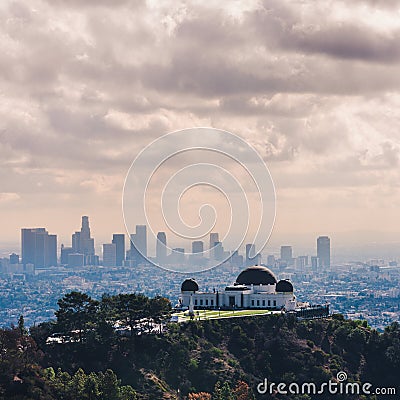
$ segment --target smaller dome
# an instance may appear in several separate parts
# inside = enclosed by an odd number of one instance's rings
[[[276,292],[293,292],[293,286],[291,282],[287,280],[280,280],[276,285]]]
[[[182,283],[181,288],[181,290],[182,292],[186,291],[190,291],[194,292],[199,290],[199,287],[197,283],[194,279],[190,278],[191,279],[187,279]]]

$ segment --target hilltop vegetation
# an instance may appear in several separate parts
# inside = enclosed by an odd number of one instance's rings
[[[399,394],[398,379],[400,368],[400,326],[395,322],[381,334],[367,326],[366,322],[345,320],[339,314],[324,320],[297,321],[293,315],[271,315],[221,320],[193,321],[182,324],[169,324],[164,333],[148,330],[149,325],[165,322],[171,309],[168,301],[162,298],[149,299],[141,295],[105,296],[98,302],[83,293],[72,292],[60,300],[55,320],[40,325],[27,332],[21,319],[17,327],[0,331],[0,398],[7,399],[123,400],[176,398],[224,400],[238,400],[266,398],[256,394],[256,385],[266,377],[271,382],[326,382],[340,371],[346,371],[349,380],[368,382],[380,387],[396,387]],[[54,332],[68,337],[71,331],[76,332],[76,339],[60,343],[46,344],[46,339]],[[308,395],[274,395],[276,399],[309,399]],[[359,396],[327,396],[323,399],[359,399]]]

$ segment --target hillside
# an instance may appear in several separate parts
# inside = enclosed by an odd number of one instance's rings
[[[347,372],[347,382],[355,381],[370,382],[374,387],[395,387],[399,393],[398,377],[400,370],[400,326],[395,322],[381,334],[369,328],[365,322],[344,320],[342,316],[336,315],[328,319],[300,321],[289,315],[271,315],[222,320],[194,321],[182,324],[170,324],[162,334],[147,334],[133,331],[127,336],[118,335],[104,317],[106,306],[115,314],[116,308],[109,305],[118,299],[108,298],[80,310],[78,314],[67,307],[69,317],[82,324],[89,312],[92,316],[86,319],[79,340],[61,344],[46,344],[46,338],[53,332],[59,332],[61,328],[70,329],[62,312],[58,312],[56,320],[36,327],[28,335],[21,320],[18,328],[1,331],[0,339],[2,350],[0,381],[3,399],[98,399],[111,400],[179,398],[202,399],[236,399],[269,398],[256,392],[257,385],[266,378],[270,382],[299,383],[308,382],[323,383],[335,378],[339,371]],[[325,393],[323,399],[372,399],[381,397],[352,395],[330,395]],[[272,399],[310,399],[310,395],[273,393]],[[143,309],[143,301],[150,306],[146,298],[131,297],[131,312]],[[385,395],[385,399],[399,397]]]

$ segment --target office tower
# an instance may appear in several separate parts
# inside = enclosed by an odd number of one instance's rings
[[[267,266],[270,267],[274,267],[275,265],[276,259],[275,261],[275,256],[273,255],[268,255],[267,260]]]
[[[214,246],[215,248],[215,243],[219,242],[219,234],[215,232],[216,233],[211,232],[213,233],[210,233],[210,242],[209,246],[210,252],[210,257],[211,259],[215,259],[215,251]]]
[[[147,230],[146,225],[136,225],[136,233],[130,235],[130,240],[131,244],[130,245],[130,259],[133,263],[133,265],[138,265],[147,262]]]
[[[292,246],[287,246],[287,245],[285,246],[281,246],[280,252],[280,256],[281,260],[289,262],[292,261],[293,256],[292,253]]]
[[[296,267],[301,270],[306,266],[308,265],[308,256],[298,256],[296,260]]]
[[[94,240],[91,236],[90,228],[89,223],[89,216],[82,216],[81,230],[76,232],[72,236],[72,244],[73,252],[79,254],[84,254],[85,265],[95,265],[95,261],[98,257],[94,257],[95,253],[94,244]]]
[[[49,235],[45,228],[37,228],[27,229],[21,229],[22,261],[22,265],[32,264],[37,268],[42,268],[57,265],[57,235]]]
[[[122,266],[125,259],[125,235],[123,234],[113,234],[113,236],[112,243],[116,245],[116,266]]]
[[[239,254],[237,250],[232,253],[230,260],[233,266],[240,268],[243,267],[243,256]]]
[[[9,263],[12,264],[19,264],[19,255],[18,255],[14,253],[12,253],[9,257]]]
[[[156,258],[159,263],[163,263],[166,261],[167,255],[167,245],[166,236],[165,232],[158,232],[157,234],[156,249]]]
[[[137,225],[136,227],[135,246],[144,257],[147,257],[147,229],[146,225]]]
[[[82,216],[82,225],[80,235],[80,249],[83,255],[94,255],[94,240],[91,236],[89,224],[89,218],[86,216]]]
[[[214,253],[212,258],[218,261],[222,261],[224,258],[224,249],[221,242],[218,241],[213,243],[213,248],[214,246],[213,253]]]
[[[85,262],[84,255],[79,253],[69,253],[67,257],[67,264],[69,268],[79,267],[83,267],[85,264]]]
[[[201,241],[193,241],[192,244],[192,253],[197,255],[202,256],[203,251],[204,249],[203,242]]]
[[[107,267],[111,267],[116,266],[116,244],[114,243],[111,243],[107,244],[103,244],[103,266]]]
[[[80,243],[80,231],[78,231],[73,234],[72,235],[72,248],[74,253],[78,253],[81,254]]]
[[[69,254],[73,254],[74,252],[72,247],[65,247],[62,243],[61,247],[60,262],[61,265],[67,265],[68,263],[68,256]]]
[[[317,271],[319,268],[319,260],[317,256],[311,256],[311,267],[313,271]]]
[[[319,236],[317,240],[317,255],[321,267],[330,267],[330,238],[327,236]]]
[[[57,236],[53,234],[47,236],[47,239],[45,243],[46,259],[46,263],[50,266],[56,266],[57,264]]]
[[[253,244],[246,244],[246,266],[256,265],[254,264],[255,262],[254,258],[255,256],[255,245]]]

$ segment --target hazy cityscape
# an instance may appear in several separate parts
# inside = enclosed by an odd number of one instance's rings
[[[224,248],[217,232],[211,232],[207,241],[193,241],[191,249],[179,248],[168,249],[166,232],[159,232],[157,236],[156,252],[153,256],[148,255],[147,229],[146,225],[138,225],[135,232],[128,237],[122,233],[112,234],[112,242],[102,244],[102,255],[95,254],[95,241],[91,234],[88,216],[83,216],[81,229],[72,234],[71,245],[58,244],[56,234],[51,234],[44,228],[21,228],[21,249],[0,260],[0,325],[6,327],[16,323],[20,315],[24,315],[27,325],[33,325],[53,318],[58,299],[70,290],[84,291],[98,299],[104,294],[131,292],[143,293],[149,296],[162,295],[168,297],[175,305],[180,294],[180,285],[183,278],[181,273],[167,271],[170,265],[197,266],[219,265],[204,272],[183,275],[194,276],[205,290],[222,289],[232,283],[240,270],[251,265],[264,264],[279,277],[293,281],[297,298],[301,301],[309,301],[315,304],[329,303],[332,312],[340,312],[349,318],[366,319],[371,326],[381,329],[391,322],[400,320],[400,273],[397,259],[351,260],[339,263],[331,263],[331,244],[329,236],[316,237],[314,254],[296,254],[296,248],[285,244],[276,252],[257,252],[253,244],[246,244],[242,250],[231,251]],[[206,249],[210,251],[211,257],[206,259],[203,255]],[[162,270],[157,265],[166,266]]]

